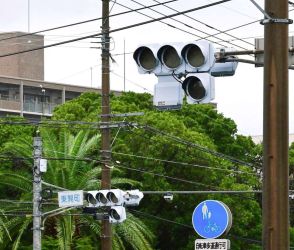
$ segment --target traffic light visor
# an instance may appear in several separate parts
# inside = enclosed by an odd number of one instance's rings
[[[102,192],[98,192],[96,195],[96,199],[99,200],[97,201],[103,204],[106,204],[108,201],[104,194]]]
[[[121,217],[117,211],[118,210],[112,209],[110,209],[109,213],[110,217],[111,217],[116,220],[120,220]]]
[[[206,95],[207,94],[206,91],[205,87],[204,87],[202,82],[198,77],[194,76],[190,76],[185,79],[183,83],[183,89],[185,90],[186,94],[192,98],[197,101],[201,101]]]
[[[115,193],[110,191],[110,192],[107,193],[107,199],[112,202],[114,203],[118,203],[119,199]]]
[[[169,45],[165,45],[160,48],[158,52],[158,57],[162,63],[163,64],[168,68],[171,69],[175,69],[179,67],[181,63],[181,59],[177,51],[174,47]]]
[[[97,204],[97,200],[95,198],[93,194],[89,193],[86,194],[86,199],[90,204],[95,205]]]
[[[205,63],[205,57],[201,49],[198,45],[194,44],[188,44],[183,48],[182,53],[182,55],[186,63],[188,63],[190,66],[195,68],[200,67]]]
[[[133,56],[138,66],[142,67],[144,70],[148,71],[152,71],[157,65],[157,61],[151,49],[145,46],[141,47],[140,47],[135,51]]]

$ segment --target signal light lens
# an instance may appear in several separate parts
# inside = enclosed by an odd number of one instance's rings
[[[156,67],[157,63],[156,59],[151,49],[147,47],[141,47],[138,52],[138,55],[136,59],[138,65],[139,65],[145,69],[145,70],[150,71],[154,69]]]
[[[110,209],[109,213],[110,217],[111,217],[116,220],[120,220],[121,217],[118,212],[114,209]]]
[[[93,195],[94,194],[88,193],[86,197],[86,200],[90,203],[94,205],[98,204],[97,203],[97,201]]]
[[[195,68],[200,67],[205,63],[205,57],[200,47],[195,44],[189,44],[185,46],[182,51],[182,55],[184,58],[184,59],[190,66]]]
[[[96,195],[96,198],[100,203],[105,204],[108,202],[108,201],[104,194],[100,192],[99,191]]]
[[[198,77],[194,76],[189,76],[191,77],[186,78],[184,82],[183,83],[183,87],[185,91],[189,96],[197,101],[201,101],[206,95],[207,93],[205,88],[202,83],[202,82]]]
[[[166,45],[161,48],[158,53],[161,61],[167,68],[171,69],[175,69],[179,67],[181,63],[181,60],[175,48],[169,45]]]
[[[107,199],[112,202],[114,203],[118,203],[119,200],[117,196],[116,196],[114,192],[108,192],[107,195]]]

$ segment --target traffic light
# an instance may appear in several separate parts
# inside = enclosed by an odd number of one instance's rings
[[[88,203],[88,207],[99,207],[124,206],[134,206],[139,205],[139,203],[143,197],[143,193],[138,190],[123,191],[119,189],[111,189],[109,190],[87,191],[85,195],[85,199],[86,199]]]
[[[144,74],[149,73],[160,74],[161,72],[161,64],[160,64],[158,59],[157,58],[158,45],[156,44],[151,44],[147,46],[141,46],[136,49],[133,55],[133,57],[137,64],[139,73]]]
[[[125,207],[121,206],[112,206],[109,211],[109,223],[119,223],[123,222],[126,218],[126,212]]]
[[[139,73],[153,73],[157,76],[158,80],[154,87],[154,91],[153,104],[159,109],[165,110],[168,109],[176,109],[180,108],[183,102],[184,93],[187,97],[188,103],[207,103],[214,99],[214,79],[210,72],[215,63],[214,49],[211,43],[204,41],[195,41],[197,42],[183,43],[170,43],[161,45],[145,45],[136,49],[133,55],[138,67]]]
[[[182,86],[187,96],[187,101],[189,104],[202,103],[209,103],[211,100],[215,98],[215,88],[214,77],[213,77],[208,73],[192,73],[187,75],[187,78],[183,81]]]

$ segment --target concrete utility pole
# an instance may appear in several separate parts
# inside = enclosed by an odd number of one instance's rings
[[[288,165],[288,134],[289,130],[288,125],[288,24],[282,20],[286,21],[288,17],[288,0],[265,0],[265,11],[272,19],[268,19],[270,22],[265,23],[264,32],[264,108],[263,131],[263,141],[264,143],[263,156],[263,250],[289,250],[289,202]]]
[[[102,52],[101,56],[102,62],[102,107],[101,106],[102,113],[102,117],[101,119],[103,123],[108,124],[110,120],[110,86],[109,65],[110,67],[109,58],[109,48],[110,44],[109,31],[109,17],[108,19],[109,11],[109,0],[102,0]],[[110,189],[111,185],[111,173],[109,168],[111,156],[111,149],[110,138],[111,140],[110,128],[101,128],[102,138],[101,155],[103,162],[101,178],[101,189]],[[101,241],[101,250],[112,250],[112,238],[111,225],[108,220],[102,220]]]
[[[41,181],[40,162],[42,154],[42,141],[41,137],[34,137],[33,145],[34,149],[33,158],[34,156],[33,177],[33,230],[33,249],[36,250],[41,250],[41,219],[42,221],[41,214],[41,195],[42,185]]]

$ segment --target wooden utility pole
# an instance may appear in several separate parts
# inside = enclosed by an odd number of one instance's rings
[[[289,250],[289,199],[288,168],[288,141],[289,139],[288,116],[288,26],[287,22],[288,14],[288,0],[265,0],[265,12],[273,19],[268,19],[269,22],[264,23],[264,108],[263,131],[263,140],[264,144],[263,155],[263,250]]]
[[[109,40],[110,42],[109,33],[109,0],[102,0],[102,52],[101,56],[102,62],[102,99],[101,108],[102,114],[101,119],[103,123],[108,124],[110,120],[110,93],[109,58]],[[101,189],[110,189],[111,185],[111,174],[109,166],[111,158],[110,129],[108,128],[104,128],[100,130],[102,134],[101,141],[102,139],[101,151],[101,155],[103,162],[101,178]],[[111,226],[108,220],[102,220],[101,241],[101,250],[112,250],[112,237]]]

